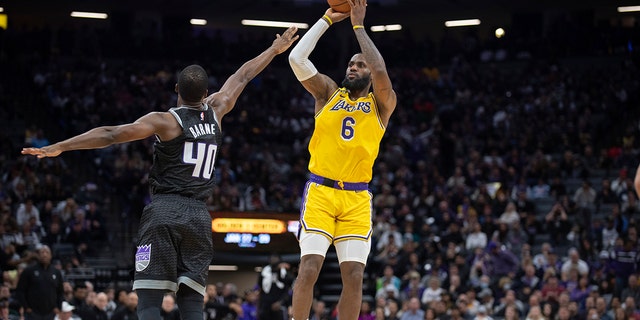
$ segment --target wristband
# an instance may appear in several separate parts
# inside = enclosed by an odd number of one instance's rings
[[[326,15],[323,15],[322,18],[323,19],[329,24],[330,27],[333,23],[330,17]]]
[[[364,26],[362,25],[353,25],[353,29],[355,30],[360,29],[364,29]]]

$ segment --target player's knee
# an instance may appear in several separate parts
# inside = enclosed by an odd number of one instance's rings
[[[347,261],[340,264],[340,266],[342,277],[345,282],[354,283],[362,283],[364,271],[364,265],[358,262],[351,261]]]
[[[322,264],[324,260],[324,257],[317,255],[306,255],[302,257],[298,274],[298,278],[311,279],[315,279],[319,274],[322,267]]]

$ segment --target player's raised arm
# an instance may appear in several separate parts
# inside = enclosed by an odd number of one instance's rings
[[[268,48],[259,55],[243,64],[234,74],[229,77],[218,92],[212,94],[204,100],[209,105],[214,109],[219,120],[226,114],[232,110],[238,98],[242,91],[251,80],[262,71],[263,71],[276,55],[280,54],[286,51],[299,36],[296,33],[298,28],[294,26],[287,29],[282,35],[278,34],[270,47]]]
[[[55,157],[66,151],[89,149],[97,149],[120,143],[144,139],[154,134],[158,134],[162,138],[172,126],[170,122],[175,122],[174,118],[166,113],[160,112],[152,112],[140,118],[132,123],[115,126],[103,126],[92,129],[86,132],[63,141],[47,146],[40,148],[23,148],[21,152],[23,154],[35,155],[39,158],[50,157]]]
[[[292,50],[289,56],[289,62],[292,69],[297,78],[305,88],[309,92],[313,95],[316,101],[315,111],[317,112],[326,102],[330,96],[338,87],[336,83],[332,79],[318,71],[309,59],[310,55],[320,38],[329,27],[334,23],[343,20],[350,15],[346,13],[335,12],[333,9],[329,8],[323,17],[316,22],[304,35],[296,46]]]
[[[355,35],[359,44],[368,67],[371,71],[371,75],[374,95],[377,101],[383,121],[387,123],[396,106],[397,100],[386,67],[384,60],[382,56],[368,35],[364,26],[364,19],[366,12],[366,0],[347,0],[351,6],[351,20]]]

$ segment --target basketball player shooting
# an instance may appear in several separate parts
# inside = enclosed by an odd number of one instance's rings
[[[338,305],[339,319],[357,320],[362,298],[362,285],[364,269],[371,246],[372,216],[372,195],[367,188],[372,176],[372,168],[379,151],[379,145],[396,104],[396,97],[383,58],[368,35],[363,25],[366,9],[366,0],[349,0],[351,12],[340,13],[330,9],[309,29],[290,53],[289,61],[295,75],[304,87],[315,98],[315,127],[309,145],[311,156],[309,166],[310,178],[305,187],[301,208],[301,229],[298,234],[301,256],[298,276],[293,289],[292,315],[295,320],[304,320],[308,318],[313,298],[313,287],[316,282],[330,244],[335,246],[339,262],[343,287]],[[333,24],[349,17],[361,51],[353,56],[347,65],[345,77],[340,86],[326,75],[318,72],[308,58],[321,36]]]

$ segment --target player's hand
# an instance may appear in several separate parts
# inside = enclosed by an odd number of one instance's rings
[[[287,29],[282,35],[278,34],[277,33],[276,38],[273,42],[272,46],[276,51],[277,54],[280,54],[286,51],[300,36],[295,34],[299,28],[292,26]]]
[[[346,12],[344,13],[335,11],[331,8],[330,8],[325,11],[325,15],[327,16],[331,19],[332,23],[336,23],[341,21],[349,17],[350,13],[351,12]]]
[[[50,145],[52,146],[48,146],[40,148],[23,148],[21,152],[22,154],[33,155],[37,156],[37,158],[54,157],[55,157],[61,154],[63,152],[55,145]]]
[[[366,12],[366,8],[367,4],[366,0],[347,0],[351,7],[351,21],[352,25],[363,25]]]

